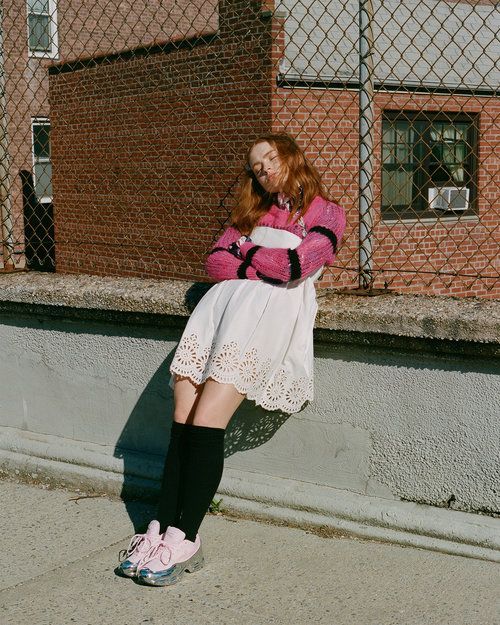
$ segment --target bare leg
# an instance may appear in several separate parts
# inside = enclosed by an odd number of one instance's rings
[[[205,383],[197,385],[188,378],[177,376],[174,383],[174,412],[173,419],[178,422],[210,427],[225,428],[236,410],[245,397],[237,391],[233,385],[219,383],[212,379],[208,379]]]
[[[205,384],[197,385],[188,378],[176,376],[174,384],[174,411],[173,420],[179,423],[185,423],[194,416],[194,412],[200,399]]]
[[[209,378],[205,383],[198,402],[191,412],[187,425],[181,426],[187,429],[187,459],[183,468],[182,487],[179,497],[179,509],[181,513],[177,527],[184,532],[187,540],[193,542],[211,501],[215,495],[223,473],[225,428],[244,397],[230,384],[220,384]]]
[[[165,464],[158,516],[162,529],[172,525],[184,531],[189,540],[194,541],[198,528],[215,493],[222,475],[224,459],[224,434],[226,426],[244,397],[231,384],[220,384],[209,378],[203,385],[196,385],[187,378],[177,377],[174,386],[174,422],[172,426],[170,443]]]
[[[232,384],[225,384],[219,383],[212,379],[208,379],[205,383],[198,400],[192,407],[188,422],[194,425],[225,429],[237,408],[238,408],[245,396],[238,392]]]

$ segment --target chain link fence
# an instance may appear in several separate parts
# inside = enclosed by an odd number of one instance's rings
[[[261,133],[285,131],[295,136],[321,172],[329,195],[346,209],[349,223],[335,267],[325,273],[320,285],[355,292],[376,293],[380,290],[497,298],[500,294],[499,234],[500,214],[500,8],[497,2],[477,1],[400,0],[336,1],[327,0],[151,2],[144,0],[3,0],[0,16],[0,128],[1,271],[31,270],[204,280],[203,258],[211,242],[228,221],[249,144]]]

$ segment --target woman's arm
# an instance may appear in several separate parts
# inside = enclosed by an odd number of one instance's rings
[[[241,255],[255,270],[260,279],[270,279],[282,282],[294,281],[312,274],[322,266],[332,264],[334,260],[338,245],[344,231],[346,222],[344,210],[333,202],[325,202],[325,206],[310,223],[308,233],[296,249],[267,248],[258,246],[251,242],[243,243],[240,248]]]
[[[249,279],[258,280],[259,278],[255,269],[249,266],[243,258],[237,255],[238,248],[233,245],[242,237],[241,233],[235,228],[231,226],[221,236],[212,247],[208,254],[205,264],[205,268],[208,275],[213,279],[217,281],[236,279]],[[232,251],[229,249],[232,245]]]

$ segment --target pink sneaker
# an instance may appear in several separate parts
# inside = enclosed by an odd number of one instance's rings
[[[123,560],[118,567],[118,571],[128,577],[134,577],[137,572],[138,565],[155,545],[158,544],[162,537],[160,533],[160,525],[158,521],[152,520],[149,525],[145,534],[137,534],[133,536],[128,547],[124,555]]]
[[[149,553],[147,558],[142,561],[138,568],[137,577],[138,581],[148,585],[161,586],[172,585],[179,581],[185,572],[194,572],[202,568],[204,564],[200,539],[198,534],[194,542],[185,539],[185,533],[174,527],[168,527],[162,538]]]

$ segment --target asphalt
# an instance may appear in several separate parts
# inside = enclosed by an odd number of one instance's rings
[[[119,550],[126,547],[137,523],[149,520],[152,508],[140,503],[124,505],[123,501],[59,490],[5,480],[0,482],[0,506],[2,566],[0,570],[0,625],[252,625],[307,625],[313,623],[329,625],[500,625],[500,566],[494,563],[401,546],[342,537],[323,537],[305,530],[219,515],[207,515],[201,530],[206,565],[199,573],[187,574],[177,585],[165,588],[146,587],[115,574]]]

